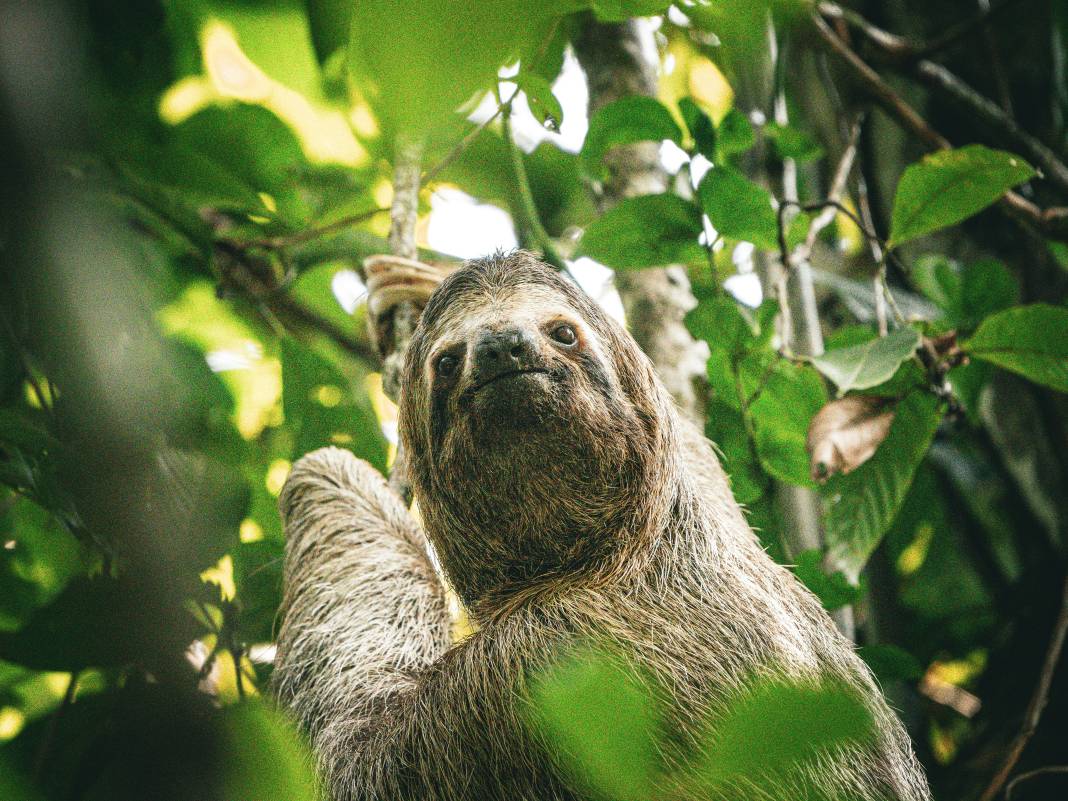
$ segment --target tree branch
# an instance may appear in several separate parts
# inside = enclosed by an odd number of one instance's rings
[[[251,257],[240,244],[221,239],[215,246],[217,261],[224,286],[236,288],[278,317],[314,330],[328,337],[340,347],[361,359],[373,362],[378,356],[367,343],[293,298],[284,291],[266,282],[252,265]]]
[[[904,40],[875,26],[855,12],[848,12],[832,3],[820,3],[820,9],[832,16],[842,18],[858,30],[885,55],[892,66],[930,86],[941,89],[966,106],[980,119],[1014,144],[1021,152],[1043,170],[1046,176],[1064,191],[1068,193],[1068,166],[1048,147],[1021,127],[1006,111],[971,87],[945,67],[923,58],[900,59],[902,48],[911,46],[903,44]]]
[[[840,59],[852,72],[861,88],[876,102],[904,129],[915,136],[931,151],[949,149],[953,145],[925,120],[833,31],[819,13],[814,13],[811,18],[815,30],[826,47]],[[1047,237],[1068,243],[1068,207],[1055,207],[1044,210],[1011,189],[1003,195],[999,205],[1008,213],[1031,224]]]
[[[1041,670],[1039,679],[1025,713],[1023,726],[1010,745],[1006,758],[986,789],[980,797],[980,801],[992,801],[999,793],[1038,727],[1044,709],[1047,703],[1054,674],[1058,665],[1068,632],[1068,577],[1066,577],[1063,589],[1060,608]]]

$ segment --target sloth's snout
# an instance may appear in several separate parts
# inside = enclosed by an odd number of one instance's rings
[[[473,356],[474,380],[476,384],[482,385],[506,374],[527,371],[538,367],[537,356],[537,346],[531,334],[519,328],[514,327],[501,330],[483,332],[475,344]]]

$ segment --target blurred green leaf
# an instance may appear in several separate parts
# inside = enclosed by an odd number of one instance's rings
[[[770,123],[764,127],[764,133],[773,143],[776,151],[781,158],[790,158],[800,163],[804,163],[820,158],[823,154],[822,147],[813,137],[801,129],[788,125]]]
[[[825,609],[831,611],[856,603],[862,596],[863,591],[861,586],[850,582],[840,570],[829,574],[823,570],[823,554],[818,550],[813,549],[802,552],[796,558],[793,571],[796,576],[811,592],[817,596]]]
[[[588,131],[580,157],[584,172],[595,177],[603,177],[605,173],[601,160],[612,147],[643,141],[659,142],[669,140],[682,145],[682,131],[666,107],[653,98],[635,95],[622,98],[599,109],[590,118]]]
[[[858,649],[858,653],[871,669],[881,683],[898,680],[915,681],[921,678],[923,674],[923,667],[915,657],[900,647],[892,644],[863,645]]]
[[[51,604],[36,611],[23,628],[13,633],[0,633],[0,658],[37,670],[73,672],[89,667],[122,666],[144,655],[140,615],[142,602],[135,585],[127,581],[98,577],[73,581]],[[175,635],[190,643],[198,633],[193,618],[171,620]]]
[[[559,101],[553,93],[549,81],[537,73],[521,72],[516,78],[517,84],[526,96],[530,110],[542,125],[554,131],[558,130],[563,120],[563,110]]]
[[[567,0],[552,0],[532,6],[519,0],[457,4],[449,0],[405,0],[393,3],[360,2],[356,5],[351,24],[350,66],[359,85],[369,93],[380,115],[394,132],[401,131],[413,139],[448,122],[453,112],[480,90],[488,90],[496,84],[498,68],[518,58],[522,49],[538,34],[544,35],[543,21],[574,9]]]
[[[293,459],[326,445],[345,447],[384,472],[386,460],[386,444],[376,417],[365,392],[356,393],[350,379],[345,376],[337,366],[320,353],[288,337],[282,340],[283,409],[286,420],[294,432]]]
[[[735,169],[727,166],[717,166],[709,171],[702,180],[698,188],[698,195],[701,205],[717,232],[722,236],[751,242],[763,249],[776,250],[778,229],[777,217],[768,191],[750,181]]]
[[[927,156],[918,163],[907,168],[898,185],[893,206],[889,246],[894,247],[918,237],[955,224],[977,213],[994,202],[1011,188],[1035,176],[1037,172],[1021,157],[1002,151],[992,150],[980,145],[970,145],[959,149],[942,151]]]
[[[226,760],[221,797],[238,801],[257,801],[269,799],[285,799],[289,801],[321,801],[320,782],[314,768],[314,760],[307,746],[294,727],[280,712],[255,699],[249,699],[238,705],[224,710],[221,717],[223,748]]]
[[[759,788],[758,794],[776,797],[789,786],[789,796],[807,797],[814,787],[798,791],[796,783],[804,778],[796,771],[799,766],[819,761],[830,750],[847,744],[860,742],[871,736],[874,726],[871,714],[855,690],[847,685],[765,681],[756,685],[731,705],[712,726],[694,770],[698,786],[710,795],[717,795],[736,783]]]
[[[649,688],[637,680],[634,674],[609,655],[593,649],[583,649],[546,668],[532,683],[531,692],[534,720],[559,748],[575,773],[599,796],[611,799],[644,799],[651,796],[659,770],[658,747],[659,724]]]
[[[1032,381],[1068,393],[1068,308],[1041,304],[1034,304],[1005,310],[986,318],[972,337],[961,343],[962,348],[971,355],[1022,375]]]
[[[891,379],[903,362],[911,357],[920,343],[920,334],[915,330],[906,326],[883,337],[879,337],[858,345],[831,351],[811,358],[812,364],[837,385],[839,397],[849,391],[871,388]]]
[[[666,12],[671,3],[664,0],[592,0],[590,4],[598,19],[608,22],[623,22],[632,17],[642,17],[656,15]]]
[[[700,211],[691,203],[673,194],[644,195],[624,200],[587,227],[579,244],[578,255],[587,256],[608,266],[620,269],[635,269],[675,263],[689,263],[705,259],[704,251],[698,243],[701,226]]]
[[[825,521],[827,544],[831,558],[849,572],[858,573],[876,547],[898,512],[918,467],[928,450],[942,417],[943,409],[938,397],[924,391],[914,391],[897,404],[890,432],[871,459],[849,474],[832,476],[821,489],[826,509]]]
[[[716,163],[722,165],[731,157],[747,151],[755,144],[755,136],[752,126],[745,114],[733,107],[723,118],[716,129],[716,144],[718,156]]]
[[[929,255],[916,260],[910,278],[920,291],[943,310],[948,327],[974,328],[984,317],[1011,306],[1016,302],[1019,291],[1015,280],[1003,263],[992,260],[984,260],[965,267],[958,262],[939,255]]]
[[[716,130],[712,121],[692,98],[686,97],[680,100],[678,104],[680,112],[685,122],[697,152],[703,155],[710,160],[715,160],[716,136]]]

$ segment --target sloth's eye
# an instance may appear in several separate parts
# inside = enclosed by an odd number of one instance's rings
[[[448,355],[444,355],[437,360],[435,367],[436,373],[442,377],[449,377],[454,374],[458,366],[458,361],[455,357]]]
[[[566,346],[574,345],[577,341],[577,335],[573,327],[567,324],[559,324],[551,331],[551,338],[555,341]]]

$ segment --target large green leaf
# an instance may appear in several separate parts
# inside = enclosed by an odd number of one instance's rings
[[[884,337],[876,338],[862,344],[830,351],[810,359],[814,366],[837,385],[840,396],[851,390],[859,390],[876,386],[892,378],[902,363],[912,355],[920,343],[920,334],[913,329],[906,327],[893,332]]]
[[[823,382],[816,370],[779,359],[768,373],[761,390],[749,408],[755,432],[755,447],[761,463],[766,471],[778,480],[801,486],[811,486],[809,458],[806,448],[806,439],[810,422],[827,400]]]
[[[980,145],[970,145],[961,149],[941,151],[927,156],[920,162],[907,167],[898,185],[894,200],[889,245],[894,246],[957,223],[975,214],[993,203],[1012,187],[1035,176],[1037,172],[1020,157],[1007,152],[989,149]]]
[[[821,489],[826,509],[825,525],[828,549],[832,559],[850,575],[857,575],[894,519],[905,497],[916,471],[931,443],[943,414],[942,404],[935,396],[924,391],[914,391],[897,404],[893,423],[887,437],[870,460],[849,474],[833,476]]]
[[[1041,304],[1034,304],[1005,310],[987,318],[971,338],[962,343],[964,350],[971,355],[1017,373],[1035,382],[1068,393],[1068,308]]]
[[[671,3],[664,0],[593,0],[590,4],[598,19],[608,22],[622,22],[632,17],[640,17],[656,15],[666,12]]]
[[[446,124],[454,111],[478,91],[493,88],[500,67],[517,59],[534,38],[543,32],[545,20],[574,9],[574,2],[555,0],[531,5],[520,0],[484,0],[459,4],[450,0],[405,0],[391,3],[357,2],[351,24],[350,66],[359,83],[368,92],[380,114],[392,129],[414,136]]]
[[[531,695],[535,722],[557,745],[575,773],[592,789],[611,799],[643,799],[651,796],[658,771],[658,722],[651,692],[616,660],[605,654],[589,648],[551,666],[534,680]]]
[[[700,211],[691,203],[675,195],[665,194],[639,196],[622,201],[587,228],[579,245],[579,255],[587,256],[608,266],[619,269],[634,269],[674,263],[693,263],[704,259],[704,252],[698,243],[701,226]]]
[[[742,785],[752,790],[743,797],[804,798],[820,797],[814,786],[797,787],[797,781],[804,781],[798,767],[820,762],[829,751],[847,744],[862,741],[871,736],[874,724],[870,712],[854,688],[833,683],[770,681],[764,680],[734,702],[710,729],[703,745],[702,754],[693,767],[694,783],[706,793],[694,797],[722,797],[729,794],[724,790]]]
[[[307,746],[291,722],[275,709],[257,700],[251,699],[221,712],[222,743],[226,757],[222,797],[237,799],[286,799],[290,801],[319,801],[322,797],[318,791],[319,783],[313,767],[314,761]]]
[[[719,166],[709,171],[698,188],[698,196],[702,207],[718,233],[723,236],[751,242],[764,249],[775,249],[777,245],[777,217],[767,190],[750,181],[732,167]]]
[[[590,118],[588,131],[581,154],[582,167],[590,176],[603,177],[604,171],[601,162],[606,152],[613,147],[641,141],[655,141],[669,140],[682,145],[682,131],[666,107],[653,98],[642,96],[628,96],[600,108]]]

